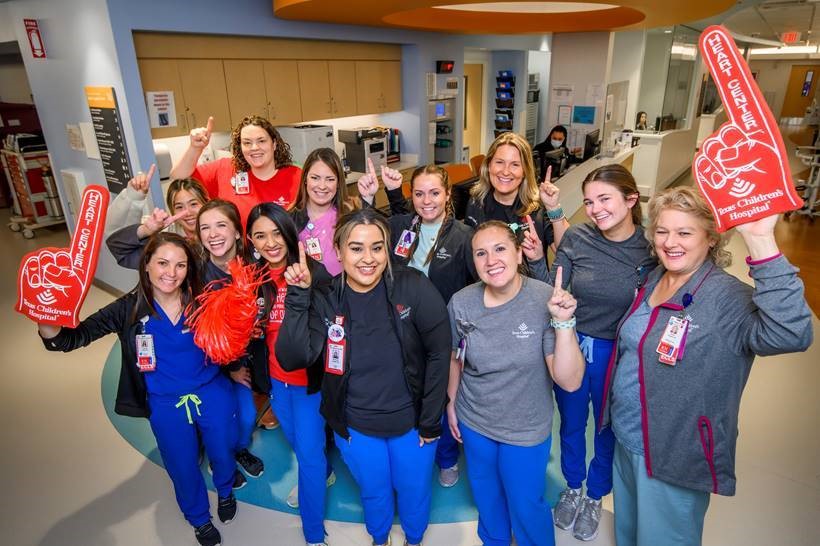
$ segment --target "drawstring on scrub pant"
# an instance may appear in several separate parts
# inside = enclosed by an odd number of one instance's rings
[[[586,335],[579,345],[580,350],[587,364],[591,364],[593,360],[593,350],[594,338]]]
[[[193,425],[193,421],[190,408],[187,402],[191,402],[195,405],[195,410],[198,416],[202,416],[201,415],[199,407],[202,402],[195,394],[188,394],[180,397],[179,402],[175,405],[176,409],[184,405],[186,411],[188,422],[189,424]]]

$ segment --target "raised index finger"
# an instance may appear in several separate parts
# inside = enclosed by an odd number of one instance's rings
[[[152,164],[145,178],[149,181],[151,180],[156,170],[156,164]]]
[[[755,140],[773,145],[777,142],[776,138],[777,125],[754,80],[745,61],[739,53],[734,41],[723,26],[716,25],[708,27],[700,36],[699,46],[704,59],[715,82],[730,121]]]
[[[76,223],[69,250],[72,267],[85,287],[95,270],[100,247],[102,243],[106,212],[108,207],[109,193],[105,188],[97,185],[90,185],[84,191],[79,212],[76,218]]]
[[[213,126],[214,120],[212,116],[209,116],[206,127],[206,136],[210,136],[213,129]]]
[[[374,180],[377,180],[376,176],[377,177],[374,164],[372,160],[373,159],[368,158],[367,161],[367,166],[368,174],[372,175],[374,178]]]
[[[552,165],[549,165],[547,168],[543,182],[549,182],[551,181],[551,177]]]
[[[300,241],[298,242],[299,254],[299,262],[305,269],[307,266],[307,261],[304,243]]]
[[[562,291],[562,281],[563,271],[562,266],[558,266],[556,272],[554,284],[554,288],[553,295],[555,295],[557,291]]]

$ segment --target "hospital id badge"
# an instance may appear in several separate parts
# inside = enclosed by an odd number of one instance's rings
[[[156,367],[156,359],[154,350],[153,337],[151,334],[138,334],[136,337],[137,359],[137,365],[140,372],[148,372],[155,371]]]
[[[405,229],[402,233],[396,246],[393,252],[397,255],[405,258],[409,257],[411,248],[416,238],[416,233],[412,231]]]
[[[672,316],[667,323],[656,351],[659,355],[659,361],[665,364],[674,366],[680,353],[684,336],[688,327],[688,321],[681,317],[677,316]]]
[[[306,250],[309,256],[315,260],[320,261],[322,260],[322,251],[318,237],[311,237],[306,239]]]
[[[237,195],[246,195],[250,193],[250,187],[249,178],[247,172],[239,172],[234,176],[233,180],[234,190]]]
[[[325,372],[340,376],[344,374],[344,367],[345,349],[346,341],[335,342],[328,340],[326,353]]]

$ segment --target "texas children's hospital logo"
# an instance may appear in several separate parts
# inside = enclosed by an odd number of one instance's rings
[[[530,329],[526,323],[522,322],[517,328],[512,331],[513,336],[514,336],[518,339],[527,339],[536,333],[534,330]]]

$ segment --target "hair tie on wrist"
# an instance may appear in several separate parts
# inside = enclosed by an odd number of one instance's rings
[[[560,204],[559,207],[553,210],[546,210],[546,214],[551,223],[552,222],[559,221],[565,217],[564,212]]]
[[[554,318],[550,318],[550,324],[555,330],[562,329],[570,329],[575,327],[576,323],[576,317],[572,316],[569,320],[557,320]]]

